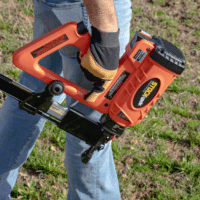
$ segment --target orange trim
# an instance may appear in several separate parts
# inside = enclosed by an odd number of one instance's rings
[[[95,102],[88,102],[83,98],[89,91],[73,83],[38,64],[39,60],[53,52],[67,45],[73,45],[80,49],[80,50],[84,56],[89,48],[90,38],[90,34],[86,33],[80,36],[77,31],[77,22],[71,22],[61,26],[26,45],[17,50],[13,55],[13,62],[15,66],[30,74],[48,84],[49,84],[54,80],[59,80],[63,82],[65,86],[64,92],[68,95],[103,114],[107,114],[118,124],[125,127],[133,126],[141,122],[146,114],[170,84],[178,75],[165,68],[151,59],[150,55],[155,49],[155,43],[142,39],[136,43],[132,50],[130,44],[132,39],[126,47],[126,51],[119,61],[119,67],[116,75],[106,90],[99,95]],[[133,100],[137,92],[145,82],[151,79],[158,79],[160,83],[158,91],[151,101],[144,106],[136,109],[133,105]],[[111,100],[107,99],[105,96],[124,71],[128,72],[130,74],[126,80]],[[146,55],[142,62],[139,62],[133,58],[139,50],[146,53]],[[153,89],[149,88],[148,93]]]

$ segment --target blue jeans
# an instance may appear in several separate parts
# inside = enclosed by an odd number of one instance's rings
[[[65,150],[66,154],[64,162],[67,172],[67,176],[69,189],[67,199],[70,200],[101,200],[105,199],[114,200],[121,200],[118,180],[115,168],[111,146],[111,142],[107,143],[102,151],[95,151],[91,160],[86,164],[81,162],[81,153],[90,147],[83,141],[66,132],[66,137]],[[13,98],[8,96],[2,106],[0,113],[0,117],[1,121],[0,126],[0,199],[5,200],[10,200],[10,194],[16,182],[19,168],[24,164],[34,147],[36,141],[47,120],[37,115],[32,115],[18,108],[18,101]],[[33,34],[33,40],[62,24],[72,21],[78,22],[83,21],[91,34],[91,25],[85,8],[81,0],[33,0],[35,18]],[[72,47],[66,47],[42,59],[40,64],[49,69],[86,89],[91,89],[91,83],[84,76],[75,57],[77,50]],[[125,47],[130,38],[130,21],[132,17],[131,4],[131,0],[115,0],[115,5],[120,33],[119,37],[120,43],[120,57],[125,51]],[[70,97],[63,94],[62,95],[53,97],[54,101],[62,103],[66,97],[67,107],[71,106],[80,111],[97,122],[102,114],[84,105]],[[42,92],[46,85],[45,83],[22,71],[19,82],[29,88],[36,92]]]

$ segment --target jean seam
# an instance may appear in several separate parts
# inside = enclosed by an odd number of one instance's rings
[[[83,5],[82,9],[83,17],[83,21],[86,27],[88,26],[88,16],[85,6]]]
[[[99,178],[99,173],[98,173],[100,169],[99,170],[100,160],[96,161],[98,162],[97,168],[98,168],[97,172],[96,175],[97,173],[96,184],[97,185],[96,190],[97,190],[96,193],[97,200],[100,200],[100,196],[99,189],[100,185]]]

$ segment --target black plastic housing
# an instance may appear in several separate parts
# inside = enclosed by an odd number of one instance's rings
[[[155,52],[151,54],[150,55],[152,59],[161,65],[173,72],[180,75],[183,71],[185,68],[186,61],[184,56],[180,50],[174,45],[168,41],[160,37],[153,36],[152,38],[155,44]]]
[[[153,42],[155,45],[155,50],[151,52],[150,57],[155,61],[164,67],[173,72],[180,75],[183,71],[185,68],[186,61],[184,56],[182,52],[174,45],[168,41],[162,38],[163,37],[152,36],[152,38],[148,37],[140,32],[138,31],[137,31],[131,43],[131,48],[133,48],[136,42],[142,40],[140,39],[144,39]]]

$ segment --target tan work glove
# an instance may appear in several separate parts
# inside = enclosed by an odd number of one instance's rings
[[[82,70],[84,74],[88,80],[93,82],[93,89],[89,93],[85,95],[85,100],[89,102],[94,102],[97,98],[110,84],[115,75],[116,75],[119,63],[119,29],[118,32],[102,32],[94,27],[92,25],[92,35],[90,45],[89,44],[90,47],[87,53],[83,56],[81,52],[79,52],[77,58]]]

